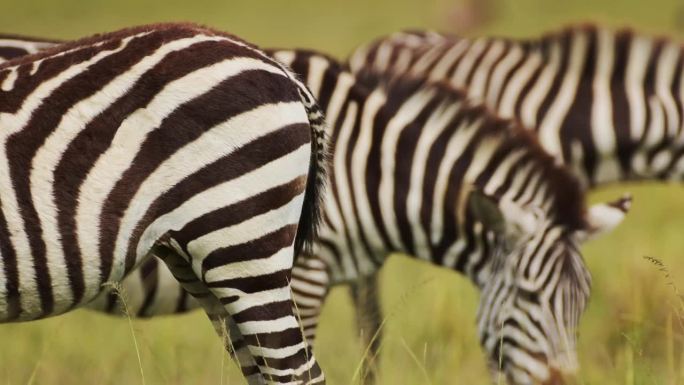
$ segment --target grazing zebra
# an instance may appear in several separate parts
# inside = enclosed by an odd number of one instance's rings
[[[328,193],[324,198],[323,223],[314,248],[314,257],[300,259],[293,270],[293,289],[307,337],[312,338],[327,286],[352,281],[374,274],[391,253],[401,253],[466,274],[482,292],[478,315],[479,335],[494,374],[502,371],[512,384],[561,384],[564,375],[576,372],[575,331],[589,295],[590,277],[578,248],[582,242],[610,230],[622,221],[631,203],[629,198],[584,209],[584,196],[580,181],[543,151],[534,137],[512,121],[492,116],[485,107],[471,104],[460,91],[408,75],[385,79],[370,71],[353,75],[333,60],[318,53],[285,50],[271,52],[275,58],[290,66],[307,84],[327,113],[333,160]]]
[[[0,319],[4,322],[32,320],[60,314],[92,301],[108,282],[117,282],[153,253],[161,258],[184,288],[197,298],[219,333],[229,317],[254,365],[241,369],[250,384],[301,383],[324,383],[324,378],[303,336],[293,309],[289,282],[294,253],[311,240],[317,220],[317,194],[322,176],[322,114],[310,92],[285,68],[258,49],[234,37],[199,26],[187,24],[163,24],[133,28],[68,43],[0,64],[0,175]]]
[[[470,39],[430,32],[401,32],[377,40],[356,50],[348,61],[352,72],[372,70],[380,74],[408,73],[463,89],[472,100],[482,102],[502,117],[515,118],[537,135],[543,148],[560,162],[571,167],[584,184],[591,187],[629,180],[681,180],[684,173],[684,52],[680,43],[666,38],[655,38],[624,29],[618,30],[583,24],[530,40],[519,40],[487,37]],[[366,323],[371,335],[381,316],[375,289],[375,277],[367,277],[352,293],[367,293],[353,296],[358,307],[368,309],[359,313],[377,317]]]
[[[467,104],[462,94],[449,88],[409,78],[398,78],[388,82],[369,76],[359,81],[330,58],[313,53],[294,51],[275,51],[274,56],[289,65],[304,79],[327,111],[333,145],[333,171],[324,207],[324,223],[313,257],[299,259],[293,271],[292,286],[307,338],[313,339],[318,315],[329,286],[373,274],[391,252],[402,252],[466,274],[483,292],[478,319],[480,338],[494,373],[501,369],[513,384],[559,384],[563,372],[573,372],[576,367],[574,330],[589,293],[589,277],[577,247],[580,242],[620,223],[630,203],[626,200],[594,206],[584,214],[580,183],[564,169],[556,166],[531,137],[511,122],[493,118],[484,109]],[[151,303],[160,298],[174,298],[167,303],[188,306],[175,291],[159,290],[165,273],[151,265],[147,271],[124,282],[142,300],[135,303]]]

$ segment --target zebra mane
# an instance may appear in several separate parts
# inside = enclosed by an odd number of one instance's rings
[[[37,39],[30,37],[2,34],[1,36],[5,38],[13,38],[38,42],[61,43],[32,54],[22,56],[0,63],[0,71],[6,68],[18,66],[53,56],[59,53],[90,46],[95,44],[118,40],[141,33],[150,32],[162,32],[175,29],[181,27],[187,30],[193,30],[213,36],[221,36],[252,49],[257,49],[255,45],[251,44],[236,36],[194,23],[186,22],[188,23],[164,23],[150,24],[128,28],[112,32],[95,34],[91,36],[71,41],[63,42],[59,40],[42,39]]]
[[[429,89],[435,92],[435,101],[443,105],[461,104],[459,111],[452,120],[456,124],[481,120],[477,135],[481,137],[495,138],[503,149],[510,151],[524,149],[527,158],[538,164],[543,174],[541,179],[546,181],[548,192],[552,197],[554,203],[549,212],[549,218],[571,230],[586,229],[585,215],[585,194],[580,180],[566,167],[562,165],[544,150],[535,135],[514,120],[501,118],[484,105],[470,102],[463,91],[454,88],[443,82],[436,82],[423,78],[405,74],[395,75],[381,74],[376,71],[364,69],[356,74],[357,81],[367,87],[383,87],[387,95],[387,105],[399,104],[415,93]],[[479,187],[484,188],[487,180],[478,181]]]

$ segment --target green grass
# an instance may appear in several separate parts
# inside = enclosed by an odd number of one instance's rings
[[[594,277],[593,297],[589,308],[582,321],[580,347],[583,383],[601,385],[684,384],[684,307],[672,284],[684,293],[684,203],[682,185],[626,185],[592,194],[592,201],[612,199],[629,190],[635,195],[634,208],[618,231],[586,246],[583,251]],[[378,35],[409,27],[430,27],[449,31],[453,5],[460,0],[432,0],[260,1],[249,0],[219,1],[84,0],[36,1],[4,0],[0,17],[0,30],[49,37],[70,38],[129,25],[166,20],[192,20],[222,28],[264,46],[319,48],[339,56],[345,56],[353,47]],[[242,384],[234,365],[222,356],[221,342],[202,313],[145,321],[133,320],[134,340],[128,321],[80,311],[40,322],[0,325],[0,384],[142,384],[141,370],[147,384],[222,384]],[[488,384],[489,380],[476,338],[474,321],[478,295],[463,277],[400,256],[392,258],[382,273],[382,292],[387,319],[381,366],[383,384]],[[474,32],[516,36],[532,35],[576,20],[599,20],[613,24],[627,24],[654,32],[680,36],[684,9],[680,1],[613,0],[609,1],[498,0],[492,23]],[[345,287],[333,290],[324,312],[316,351],[331,384],[349,384],[364,352],[355,335],[351,305]],[[667,268],[669,279],[661,269],[643,257],[657,257]],[[142,367],[138,363],[135,344],[137,339]]]

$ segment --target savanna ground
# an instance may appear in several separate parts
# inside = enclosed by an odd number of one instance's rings
[[[617,25],[632,25],[646,31],[680,37],[684,34],[684,2],[673,0],[654,1],[632,0],[619,1],[493,0],[490,8],[472,12],[478,0],[416,0],[276,1],[96,0],[3,0],[0,15],[0,31],[58,38],[71,38],[141,23],[174,20],[191,20],[227,30],[265,47],[312,47],[343,57],[354,47],[376,36],[404,28],[433,28],[477,34],[529,36],[575,21],[595,20]],[[676,291],[684,292],[684,202],[681,185],[624,185],[592,194],[591,201],[613,199],[624,191],[631,191],[636,199],[631,214],[616,232],[583,248],[594,279],[593,296],[580,328],[581,383],[602,385],[625,384],[684,384],[684,304]],[[232,363],[224,356],[218,339],[202,313],[132,323],[80,310],[65,316],[33,323],[0,325],[0,384],[242,384]],[[381,384],[489,384],[489,380],[475,334],[476,292],[463,277],[401,257],[394,257],[382,272],[382,293],[387,319],[381,366]],[[352,309],[345,287],[333,290],[324,312],[316,351],[331,385],[355,383],[354,374],[364,353],[355,335]],[[657,257],[667,268],[667,274],[643,257]]]

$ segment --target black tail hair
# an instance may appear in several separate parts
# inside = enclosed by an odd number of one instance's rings
[[[311,129],[311,153],[310,164],[301,216],[295,238],[295,258],[300,255],[305,254],[311,255],[314,241],[317,236],[321,218],[322,196],[326,180],[328,160],[325,131],[325,121],[323,112],[314,97],[304,84],[298,82],[300,98],[305,107]]]

